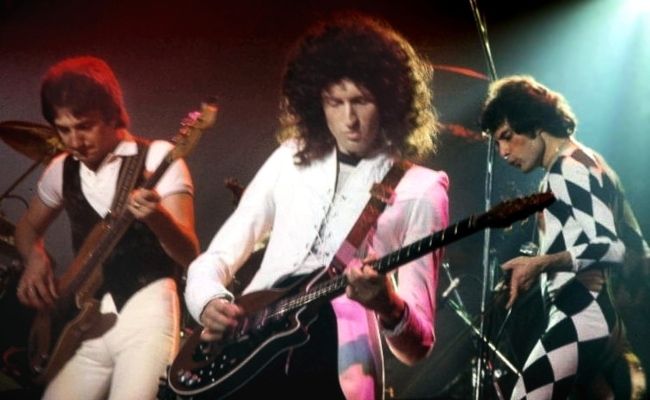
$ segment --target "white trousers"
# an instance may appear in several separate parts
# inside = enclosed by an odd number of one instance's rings
[[[175,282],[169,278],[155,281],[138,291],[126,303],[118,314],[111,294],[104,295],[101,301],[101,313],[114,313],[118,315],[116,324],[101,337],[84,341],[73,357],[49,384],[43,398],[47,400],[101,400],[105,399],[118,400],[130,399],[137,400],[155,399],[158,390],[159,378],[165,376],[166,368],[171,362],[178,351],[179,341],[179,300],[177,295]]]

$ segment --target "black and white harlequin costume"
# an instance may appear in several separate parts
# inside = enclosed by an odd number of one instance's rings
[[[577,273],[601,270],[605,273],[611,268],[622,268],[625,251],[625,245],[617,233],[618,205],[624,203],[623,194],[615,174],[596,153],[572,140],[572,145],[560,151],[556,159],[550,166],[539,187],[543,191],[552,191],[558,200],[543,212],[539,222],[540,254],[551,254],[567,251],[571,254],[573,267],[571,272],[553,272],[543,273],[540,280],[546,303],[547,324],[543,333],[528,356],[522,374],[516,383],[512,395],[512,399],[562,399],[567,397],[575,384],[587,379],[616,353],[612,348],[614,336],[622,335],[618,318],[611,301],[606,285],[597,290],[590,290],[575,278]]]

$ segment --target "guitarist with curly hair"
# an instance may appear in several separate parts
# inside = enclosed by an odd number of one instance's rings
[[[437,122],[431,99],[431,69],[402,36],[385,24],[364,16],[349,15],[317,24],[297,43],[284,73],[280,146],[268,159],[246,189],[236,210],[214,237],[208,249],[190,265],[185,296],[190,313],[203,325],[201,339],[218,347],[230,339],[235,329],[243,328],[241,318],[247,307],[237,302],[226,288],[253,250],[255,243],[271,233],[262,265],[244,292],[244,296],[279,286],[302,275],[315,278],[336,260],[342,260],[342,270],[348,285],[344,293],[327,302],[316,320],[308,318],[289,330],[289,335],[307,330],[310,339],[303,346],[293,345],[252,367],[241,383],[206,394],[206,398],[253,398],[261,391],[284,398],[307,398],[316,395],[322,398],[375,399],[384,397],[384,370],[381,345],[383,335],[391,351],[403,362],[410,365],[426,357],[434,346],[437,279],[441,252],[425,255],[402,266],[395,274],[380,274],[368,264],[372,258],[387,254],[448,225],[447,174],[411,164],[393,191],[386,193],[386,208],[356,246],[345,240],[370,197],[373,185],[381,181],[392,167],[407,158],[418,159],[434,152]],[[254,359],[276,343],[287,339],[280,328],[251,355]],[[175,372],[190,387],[204,378],[182,369]],[[281,312],[292,305],[283,302],[274,310]],[[256,335],[241,335],[243,341]],[[274,323],[267,318],[261,324]]]

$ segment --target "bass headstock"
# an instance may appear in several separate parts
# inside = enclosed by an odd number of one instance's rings
[[[182,157],[186,157],[196,146],[204,131],[210,128],[215,124],[218,112],[218,106],[216,100],[211,98],[201,104],[200,111],[194,111],[189,113],[181,122],[181,128],[173,140],[175,147],[169,154],[169,162]]]

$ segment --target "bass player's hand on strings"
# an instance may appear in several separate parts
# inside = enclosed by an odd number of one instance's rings
[[[58,297],[55,281],[54,270],[51,259],[46,250],[43,237],[46,229],[60,212],[60,208],[52,208],[46,205],[39,197],[35,197],[30,203],[26,212],[21,218],[16,226],[15,235],[16,246],[22,258],[24,270],[17,286],[17,297],[19,301],[27,306],[39,309],[51,307]]]
[[[26,262],[24,271],[17,286],[17,297],[20,302],[27,306],[39,309],[51,307],[57,297],[53,271],[49,257],[43,249],[39,249],[31,252]]]

